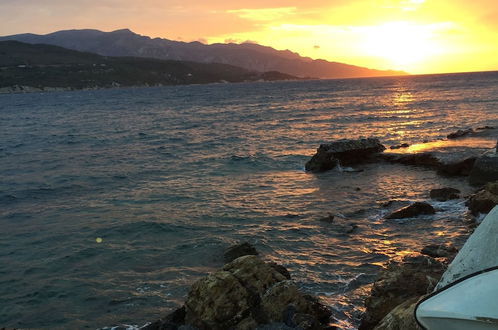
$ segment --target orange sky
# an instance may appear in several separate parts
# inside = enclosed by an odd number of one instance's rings
[[[124,28],[129,28],[135,32],[149,36],[188,41],[197,40],[208,43],[253,41],[279,49],[289,49],[306,56],[381,69],[396,69],[416,73],[458,72],[467,71],[498,70],[498,0],[321,0],[293,1],[275,0],[271,1],[255,0],[231,1],[211,0],[1,0],[0,5],[0,35],[29,32],[47,33],[62,29],[81,28],[94,28],[107,31]]]

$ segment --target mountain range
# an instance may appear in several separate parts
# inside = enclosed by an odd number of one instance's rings
[[[235,43],[223,44],[219,43],[207,45],[199,42],[184,42],[158,38],[152,38],[134,33],[128,29],[117,30],[112,32],[105,32],[97,30],[85,29],[83,30],[65,30],[43,35],[29,33],[0,37],[0,41],[13,40],[33,44],[45,44],[58,46],[78,51],[94,53],[104,56],[114,56],[121,57],[126,56],[206,63],[218,63],[231,65],[258,72],[277,71],[299,77],[328,78],[344,78],[401,75],[407,74],[405,72],[377,70],[351,65],[323,60],[315,60],[287,50],[283,51],[252,43],[233,44]]]

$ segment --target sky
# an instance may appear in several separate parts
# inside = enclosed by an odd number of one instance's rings
[[[278,0],[234,0],[230,1],[214,0],[0,0],[0,36],[27,32],[43,34],[66,29],[90,28],[108,31],[126,28],[143,35],[185,41],[200,41],[204,43],[227,42],[253,42],[283,50],[288,49],[314,59],[323,59],[373,68],[403,70],[414,74],[498,70],[498,0],[312,0],[300,1]]]

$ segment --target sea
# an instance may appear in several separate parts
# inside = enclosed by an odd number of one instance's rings
[[[424,245],[451,242],[460,246],[469,233],[468,214],[464,199],[436,203],[428,198],[429,189],[449,186],[461,189],[463,196],[473,191],[464,178],[438,176],[433,170],[386,163],[361,164],[359,172],[341,168],[319,174],[307,173],[303,166],[320,144],[343,138],[377,137],[385,146],[441,140],[454,130],[498,125],[498,72],[331,80],[321,80],[199,85],[0,95],[0,326],[36,329],[136,329],[182,305],[193,282],[223,266],[223,250],[234,244],[245,241],[254,245],[265,259],[285,265],[303,291],[319,296],[332,310],[339,329],[357,329],[373,281],[386,262],[420,250]],[[384,220],[390,200],[399,202],[428,201],[439,211],[434,215],[402,220]],[[349,234],[319,219],[330,215],[359,227]]]

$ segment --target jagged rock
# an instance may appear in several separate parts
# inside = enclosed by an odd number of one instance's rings
[[[424,247],[421,251],[422,254],[435,258],[447,258],[448,261],[452,260],[458,252],[457,248],[450,244],[431,244],[433,245],[428,245]]]
[[[456,199],[460,198],[460,191],[457,189],[448,187],[444,187],[446,188],[432,189],[430,192],[430,198],[434,200],[441,201],[447,201],[452,199]]]
[[[498,154],[494,153],[495,154],[490,154],[484,155],[480,157],[476,160],[474,165],[470,173],[469,182],[473,185],[481,185],[498,180]]]
[[[411,298],[418,297],[430,293],[434,288],[446,268],[445,264],[431,257],[420,255],[411,255],[403,258],[401,262],[392,261],[388,264],[386,269],[381,272],[378,277],[372,288],[371,295],[365,300],[366,311],[361,321],[359,330],[368,330],[372,329],[391,311],[397,306]]]
[[[335,141],[329,144],[321,144],[317,150],[317,153],[306,163],[305,167],[307,171],[318,172],[326,171],[335,168],[340,161],[340,165],[352,165],[364,162],[373,155],[381,152],[385,150],[385,147],[380,143],[378,139],[370,138],[369,139],[349,140],[346,139]]]
[[[430,204],[423,202],[416,202],[410,205],[399,209],[393,212],[385,217],[387,219],[396,219],[411,218],[420,215],[435,214],[435,210]]]
[[[418,325],[415,319],[414,314],[415,308],[417,304],[421,297],[414,297],[404,302],[396,307],[388,314],[384,317],[381,321],[373,330],[419,330],[421,329]]]
[[[295,314],[305,314],[311,317],[295,318],[304,325],[310,320],[314,320],[310,329],[324,329],[328,323],[330,316],[329,311],[325,321],[323,314],[327,309],[317,301],[301,293],[295,284],[289,280],[290,276],[286,270],[265,262],[253,255],[249,255],[240,257],[225,265],[223,269],[197,281],[192,287],[185,304],[185,324],[204,330],[216,330],[233,329],[244,330],[255,329],[265,324],[278,323],[284,322],[285,312],[291,306],[295,309]]]
[[[287,279],[289,280],[291,279],[291,275],[287,269],[283,266],[274,262],[268,262],[268,265],[281,274]]]
[[[447,163],[441,163],[437,168],[438,173],[447,175],[456,176],[469,176],[476,161],[477,157],[470,157],[462,160],[455,161]]]
[[[476,215],[480,213],[487,213],[491,211],[494,206],[498,205],[498,181],[486,184],[485,187],[473,195],[469,197],[467,201],[467,205],[473,215]]]
[[[467,129],[463,129],[465,130],[460,129],[455,132],[448,134],[447,137],[449,139],[454,139],[469,135],[473,133],[474,133],[473,129],[469,128]]]
[[[394,149],[392,150],[396,149],[407,148],[410,146],[408,143],[402,143],[402,144],[390,146],[390,149]]]
[[[225,263],[228,263],[242,256],[249,255],[257,255],[259,254],[255,247],[249,243],[247,242],[243,242],[245,243],[238,244],[230,247],[225,251],[224,255],[224,259]]]

